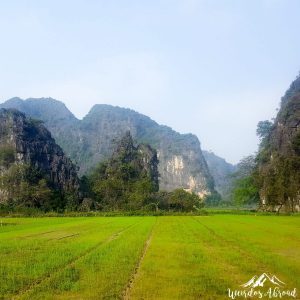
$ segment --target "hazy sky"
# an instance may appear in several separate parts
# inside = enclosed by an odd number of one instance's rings
[[[256,125],[258,121],[274,117],[281,97],[300,70],[300,0],[227,0],[177,0],[145,1],[115,0],[92,1],[86,0],[32,1],[10,0],[0,2],[0,102],[15,96],[23,97],[52,97],[63,101],[77,117],[82,118],[95,103],[105,103],[130,108],[147,115],[159,123],[167,125],[182,133],[192,132],[198,136],[204,149],[210,149],[231,162],[236,162],[244,156],[257,150]]]

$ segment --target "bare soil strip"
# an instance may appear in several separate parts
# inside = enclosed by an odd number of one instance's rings
[[[126,287],[123,291],[121,295],[121,298],[125,300],[131,299],[130,298],[130,294],[137,277],[138,277],[140,268],[145,256],[148,249],[150,245],[153,235],[153,231],[155,226],[157,222],[157,218],[156,216],[156,220],[153,225],[146,241],[142,252],[137,262],[136,266],[132,275]]]
[[[28,235],[20,237],[20,238],[24,239],[25,238],[37,237],[43,235],[44,235],[55,232],[53,229],[52,231],[50,231],[39,233]]]
[[[136,223],[130,225],[116,232],[103,241],[100,242],[89,248],[77,256],[68,261],[67,263],[63,265],[56,268],[50,272],[42,276],[24,288],[19,290],[17,294],[12,299],[16,300],[18,299],[22,299],[23,296],[31,292],[32,291],[41,284],[49,280],[55,275],[63,271],[74,264],[75,263],[97,249],[106,244],[117,238],[126,231],[130,229],[132,227],[139,223],[140,222],[136,222]]]
[[[54,239],[58,240],[62,240],[63,239],[72,237],[77,236],[80,234],[78,233],[74,233],[76,234],[67,235],[62,237],[56,238]]]

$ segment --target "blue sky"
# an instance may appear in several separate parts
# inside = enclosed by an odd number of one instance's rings
[[[300,70],[300,41],[299,37],[300,19],[300,0],[260,0],[242,1],[209,0],[113,1],[69,0],[35,1],[10,0],[0,2],[0,102],[15,96],[23,97],[52,97],[63,101],[77,117],[82,118],[95,103],[105,103],[131,108],[147,115],[158,122],[172,127],[182,133],[192,132],[198,136],[204,149],[208,149],[234,163],[243,157],[256,151],[258,141],[255,134],[257,121],[274,117],[281,97]]]

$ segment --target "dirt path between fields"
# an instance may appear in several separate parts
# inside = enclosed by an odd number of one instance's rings
[[[136,266],[132,275],[127,285],[123,291],[121,295],[121,298],[125,300],[126,300],[130,299],[130,295],[133,288],[134,284],[136,280],[139,275],[139,271],[141,267],[143,261],[150,245],[152,240],[154,228],[156,226],[157,222],[157,216],[156,219],[151,229],[147,239],[144,245],[143,251],[142,252],[137,262]]]

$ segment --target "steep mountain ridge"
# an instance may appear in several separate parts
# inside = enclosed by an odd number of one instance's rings
[[[76,167],[64,153],[60,146],[56,144],[50,133],[40,121],[35,120],[28,118],[22,113],[16,110],[10,109],[0,109],[0,143],[1,165],[1,175],[5,174],[9,170],[14,166],[18,166],[27,165],[36,170],[30,174],[30,177],[35,177],[34,172],[38,172],[38,177],[46,180],[50,188],[66,193],[71,192],[76,194],[79,190],[79,180]]]
[[[153,148],[157,150],[157,155],[159,160],[158,169],[160,176],[160,189],[169,191],[178,188],[183,188],[189,191],[195,192],[202,196],[211,192],[214,188],[214,183],[209,171],[201,150],[200,143],[197,137],[191,134],[180,134],[168,127],[160,125],[148,117],[129,109],[100,104],[95,105],[85,117],[80,121],[73,116],[61,102],[50,98],[22,100],[15,98],[5,102],[0,107],[6,107],[15,108],[34,118],[38,118],[44,121],[46,126],[50,131],[57,142],[71,158],[75,162],[80,166],[80,175],[90,171],[99,161],[105,161],[112,153],[115,139],[116,141],[129,130],[134,138],[140,143],[150,144]],[[54,103],[55,107],[59,106],[66,118],[63,117],[59,111],[53,119],[52,103]],[[48,108],[43,110],[39,107],[44,105],[45,103]]]
[[[42,119],[45,122],[51,121],[51,122],[55,121],[66,122],[66,123],[79,121],[67,108],[64,103],[61,102],[52,98],[42,98],[38,99],[34,98],[29,98],[25,101],[20,98],[16,97],[8,100],[2,104],[1,103],[1,108],[8,108],[6,109],[12,108],[16,109],[20,111],[26,111],[26,114],[34,116],[38,119]]]
[[[281,106],[269,133],[262,141],[259,152],[257,157],[258,161],[258,173],[261,204],[263,208],[280,210],[283,206],[286,211],[300,210],[300,119],[300,77],[297,77],[283,97],[281,102]]]

